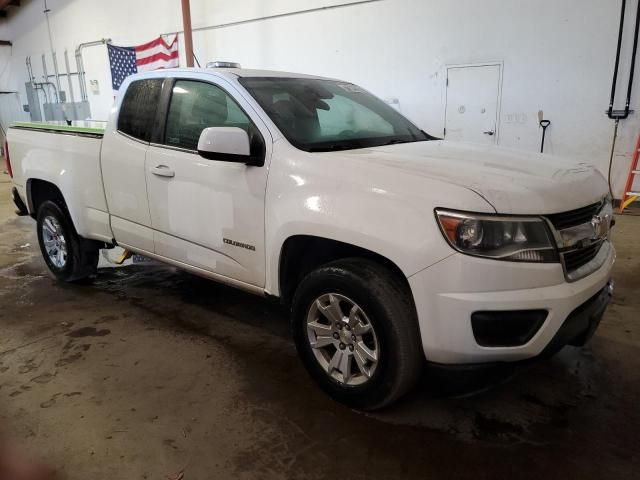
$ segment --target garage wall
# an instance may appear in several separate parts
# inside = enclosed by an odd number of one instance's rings
[[[606,117],[617,36],[620,0],[455,0],[382,0],[367,2],[332,0],[192,0],[194,28],[239,22],[233,25],[198,32],[194,34],[195,52],[202,63],[215,59],[234,60],[246,67],[298,71],[342,78],[358,83],[385,99],[397,100],[399,108],[429,133],[443,135],[446,92],[446,65],[497,62],[504,64],[499,144],[532,151],[539,149],[541,132],[536,115],[541,108],[553,123],[548,136],[546,151],[593,162],[606,174],[614,124]],[[181,15],[179,0],[132,1],[48,0],[55,47],[61,60],[64,49],[73,50],[79,43],[109,36],[117,46],[144,43],[161,33],[180,31]],[[40,55],[49,49],[42,1],[23,1],[23,6],[0,24],[0,38],[14,41],[14,48],[0,50],[0,88],[23,90],[26,79],[25,56],[32,55],[36,77],[41,74]],[[85,50],[86,78],[99,80],[100,94],[90,94],[93,118],[106,119],[112,100],[106,52],[104,46]],[[614,192],[621,191],[640,124],[635,114],[622,124],[614,164]],[[620,108],[625,94],[636,0],[631,0],[628,9],[627,31],[620,83]],[[20,111],[27,98],[23,94],[0,97],[0,118],[3,124],[26,115]],[[640,108],[640,74],[635,86],[634,108]],[[286,14],[307,9],[319,9],[299,15]],[[280,17],[258,21],[248,20],[275,15]]]

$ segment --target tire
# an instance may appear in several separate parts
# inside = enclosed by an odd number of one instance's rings
[[[370,411],[388,406],[414,387],[421,373],[424,361],[415,308],[409,289],[399,277],[387,268],[370,260],[354,258],[332,262],[317,269],[305,277],[297,289],[292,306],[292,332],[299,356],[311,376],[328,395],[349,407]],[[323,312],[333,309],[333,302],[337,302],[344,317],[355,311],[355,324],[349,317],[350,334],[369,332],[349,339],[346,325],[337,331],[325,331],[328,325],[340,323],[331,321]],[[345,368],[337,369],[330,364],[335,361],[335,355],[339,355]],[[344,357],[345,353],[352,358],[350,367]],[[370,352],[375,352],[376,362],[370,361]],[[341,372],[349,369],[348,378]],[[363,342],[367,348],[362,355]]]
[[[97,242],[85,239],[78,235],[66,210],[52,201],[44,201],[37,211],[37,234],[41,252],[48,269],[59,280],[65,282],[74,282],[83,280],[96,274],[99,255],[99,248]],[[52,233],[57,233],[57,236],[52,236]]]

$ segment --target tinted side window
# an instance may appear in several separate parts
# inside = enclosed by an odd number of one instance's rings
[[[141,80],[131,83],[125,94],[120,110],[118,121],[118,130],[135,138],[148,142],[150,139],[162,87],[163,79],[150,79],[146,80]]]
[[[251,134],[251,121],[232,98],[222,89],[214,85],[203,82],[180,80],[174,84],[165,130],[165,144],[196,151],[200,135],[205,128],[214,127],[239,127]]]

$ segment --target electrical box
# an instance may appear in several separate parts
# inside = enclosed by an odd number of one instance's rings
[[[66,103],[47,103],[43,105],[45,120],[48,121],[85,120],[91,117],[90,109],[90,105],[88,101],[82,101],[84,102]]]
[[[24,110],[30,113],[31,121],[37,122],[42,121],[42,117],[40,105],[40,101],[38,97],[38,93],[31,82],[25,83],[25,87],[27,98],[28,106],[28,110]]]

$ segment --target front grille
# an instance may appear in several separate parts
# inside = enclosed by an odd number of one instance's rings
[[[588,247],[583,248],[567,252],[562,254],[567,272],[573,272],[593,260],[598,254],[604,242],[599,242]]]
[[[557,230],[561,230],[588,223],[599,213],[603,205],[603,201],[598,203],[585,207],[567,212],[555,214],[547,215],[548,220],[552,223]]]

